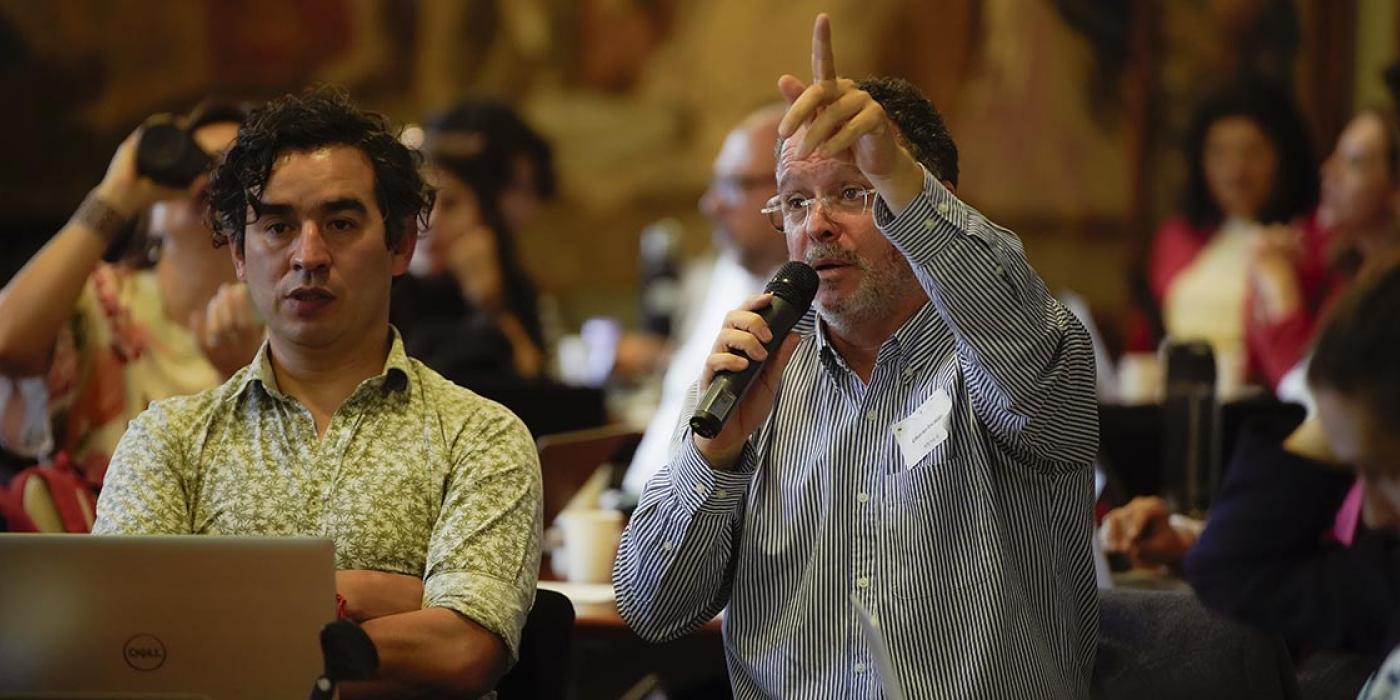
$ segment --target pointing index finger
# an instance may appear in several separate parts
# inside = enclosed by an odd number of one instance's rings
[[[812,44],[812,66],[814,82],[834,81],[837,76],[834,64],[834,56],[831,44],[830,18],[824,12],[817,16],[814,26]]]

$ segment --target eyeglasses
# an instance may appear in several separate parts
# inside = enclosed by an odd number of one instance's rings
[[[797,228],[804,224],[810,211],[819,203],[826,207],[829,213],[838,213],[846,215],[862,215],[868,210],[877,191],[873,188],[862,188],[854,186],[842,187],[836,194],[808,198],[800,195],[790,195],[783,198],[775,197],[760,211],[767,216],[772,227],[780,232]]]

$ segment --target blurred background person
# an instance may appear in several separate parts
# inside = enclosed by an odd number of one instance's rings
[[[1239,377],[1273,386],[1299,359],[1310,330],[1309,311],[1315,308],[1321,282],[1320,250],[1323,236],[1306,220],[1318,200],[1317,170],[1304,123],[1289,95],[1265,84],[1243,83],[1229,86],[1201,104],[1193,118],[1186,142],[1188,177],[1179,215],[1166,220],[1155,234],[1147,265],[1148,280],[1166,335],[1177,340],[1207,340],[1216,349],[1218,370],[1227,383]],[[1273,250],[1279,238],[1301,248],[1290,269],[1303,280],[1301,299],[1274,299],[1272,287],[1250,283],[1260,250]],[[1283,343],[1281,328],[1293,331]]]
[[[1324,314],[1336,297],[1359,280],[1369,279],[1400,261],[1400,129],[1395,106],[1400,100],[1400,63],[1386,71],[1386,81],[1392,91],[1392,104],[1362,109],[1345,127],[1321,169],[1321,198],[1316,219],[1326,232],[1319,258],[1326,266],[1317,315]],[[1201,533],[1203,522],[1172,512],[1171,506],[1159,496],[1141,496],[1106,514],[1101,531],[1102,544],[1109,553],[1126,555],[1136,567],[1178,566]],[[1270,283],[1283,288],[1281,296],[1301,299],[1299,276],[1286,272],[1298,253],[1297,246],[1271,244],[1260,251],[1261,257],[1276,256],[1287,259],[1256,266],[1251,276],[1277,275]],[[1279,381],[1279,398],[1306,405],[1313,413],[1314,400],[1306,382],[1308,358],[1304,357]],[[1356,488],[1340,507],[1336,531],[1338,540],[1348,542],[1355,530],[1360,504],[1360,491]],[[1301,341],[1305,350],[1314,339],[1309,336]]]
[[[228,252],[215,248],[203,215],[208,174],[199,174],[184,188],[162,186],[138,172],[136,155],[142,128],[121,143],[102,180],[68,222],[0,292],[0,444],[14,454],[47,459],[65,452],[93,486],[100,485],[106,462],[129,421],[153,400],[201,391],[217,385],[248,362],[263,340],[263,328],[235,274]],[[247,110],[238,103],[207,100],[178,122],[210,159],[216,161],[233,140]],[[142,231],[134,252],[115,264],[102,261],[105,250],[132,244],[123,240],[135,225]]]
[[[521,260],[516,236],[556,194],[552,147],[507,105],[487,99],[468,99],[426,122],[424,132],[427,176],[437,190],[436,202],[411,263],[409,274],[395,280],[389,319],[400,331],[407,351],[452,381],[499,402],[521,417],[535,436],[601,425],[607,420],[603,392],[595,387],[566,387],[549,378],[551,336],[541,315],[541,295]]]
[[[1400,643],[1400,541],[1394,537],[1400,522],[1400,352],[1400,268],[1393,266],[1358,284],[1338,301],[1320,333],[1307,376],[1317,400],[1317,414],[1284,438],[1257,430],[1242,440],[1208,526],[1186,560],[1185,571],[1198,596],[1211,608],[1309,648],[1383,654]],[[1361,485],[1363,525],[1348,542],[1336,538],[1335,515],[1354,480]],[[1359,696],[1397,698],[1400,661],[1391,660],[1372,683],[1390,687],[1387,694]]]
[[[778,126],[786,107],[775,103],[749,114],[728,134],[714,162],[712,178],[698,205],[711,224],[715,256],[692,267],[682,288],[674,348],[667,361],[660,399],[624,477],[623,488],[633,496],[639,495],[648,478],[668,460],[671,439],[688,391],[695,381],[727,312],[762,290],[768,279],[787,258],[786,239],[760,210],[776,195],[775,153]]]
[[[514,236],[554,194],[554,176],[550,146],[505,104],[484,100],[467,100],[430,120],[424,127],[429,176],[438,191],[437,200],[408,275],[396,283],[391,311],[392,322],[401,332],[408,352],[457,383],[472,388],[540,380],[547,366],[546,345],[538,305],[539,293],[520,261]]]

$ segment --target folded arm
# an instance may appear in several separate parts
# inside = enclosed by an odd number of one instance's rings
[[[505,643],[500,637],[459,613],[445,608],[433,607],[379,617],[365,621],[361,626],[373,642],[379,655],[379,681],[344,684],[341,695],[346,698],[413,697],[446,697],[477,698],[491,691],[510,665],[511,655]]]

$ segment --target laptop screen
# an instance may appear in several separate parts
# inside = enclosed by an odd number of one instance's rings
[[[323,667],[319,643],[319,629],[335,618],[333,543],[323,539],[192,536],[117,537],[77,535],[0,534],[0,697],[249,698],[306,697]]]

